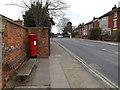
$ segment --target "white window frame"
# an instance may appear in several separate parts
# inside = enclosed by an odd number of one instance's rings
[[[118,17],[117,16],[117,12],[114,13],[114,18]]]
[[[117,26],[117,20],[114,20],[114,28],[118,27]]]
[[[116,31],[118,29],[113,29],[113,31]]]

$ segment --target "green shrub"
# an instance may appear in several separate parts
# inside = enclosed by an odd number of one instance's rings
[[[90,29],[90,39],[95,40],[96,40],[100,39],[101,33],[101,28],[94,28]]]
[[[64,38],[69,38],[71,36],[67,34],[66,34],[62,36],[66,37]]]

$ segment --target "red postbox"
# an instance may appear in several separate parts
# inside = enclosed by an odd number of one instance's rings
[[[36,58],[37,56],[37,35],[35,34],[31,34],[27,35],[29,36],[29,52],[30,58]]]

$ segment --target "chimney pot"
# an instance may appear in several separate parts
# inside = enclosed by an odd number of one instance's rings
[[[115,4],[113,8],[112,9],[112,10],[117,8],[117,6]]]

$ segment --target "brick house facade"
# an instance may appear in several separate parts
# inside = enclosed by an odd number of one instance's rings
[[[114,38],[117,39],[118,31],[119,29],[120,31],[120,7],[117,8],[115,5],[112,9],[112,10],[108,15],[108,28],[112,29],[111,30],[111,34],[116,37]]]
[[[120,0],[118,3],[118,8],[115,4],[114,6],[111,11],[110,10],[107,14],[108,18],[108,28],[111,28],[111,32],[113,33],[118,31],[119,29],[120,31]]]
[[[117,26],[118,30],[120,30],[120,9],[117,13],[117,17],[118,19],[117,24],[118,28]]]
[[[89,32],[91,28],[101,28],[102,30],[101,36],[102,35],[106,35],[107,33],[110,37],[110,35],[115,35],[115,37],[117,40],[118,30],[120,30],[120,7],[117,8],[116,5],[112,8],[112,10],[106,13],[98,18],[93,18],[93,20],[87,23],[78,25],[78,27],[74,30],[72,31],[77,32],[78,32],[79,36],[82,36],[83,37],[87,35],[89,36]]]
[[[81,37],[86,39],[87,38],[88,40],[90,33],[90,29],[94,28],[98,28],[99,26],[99,19],[94,17],[93,20],[85,24],[83,23],[78,25],[78,26],[74,31],[73,29],[74,34],[75,32],[77,36],[79,35]]]

